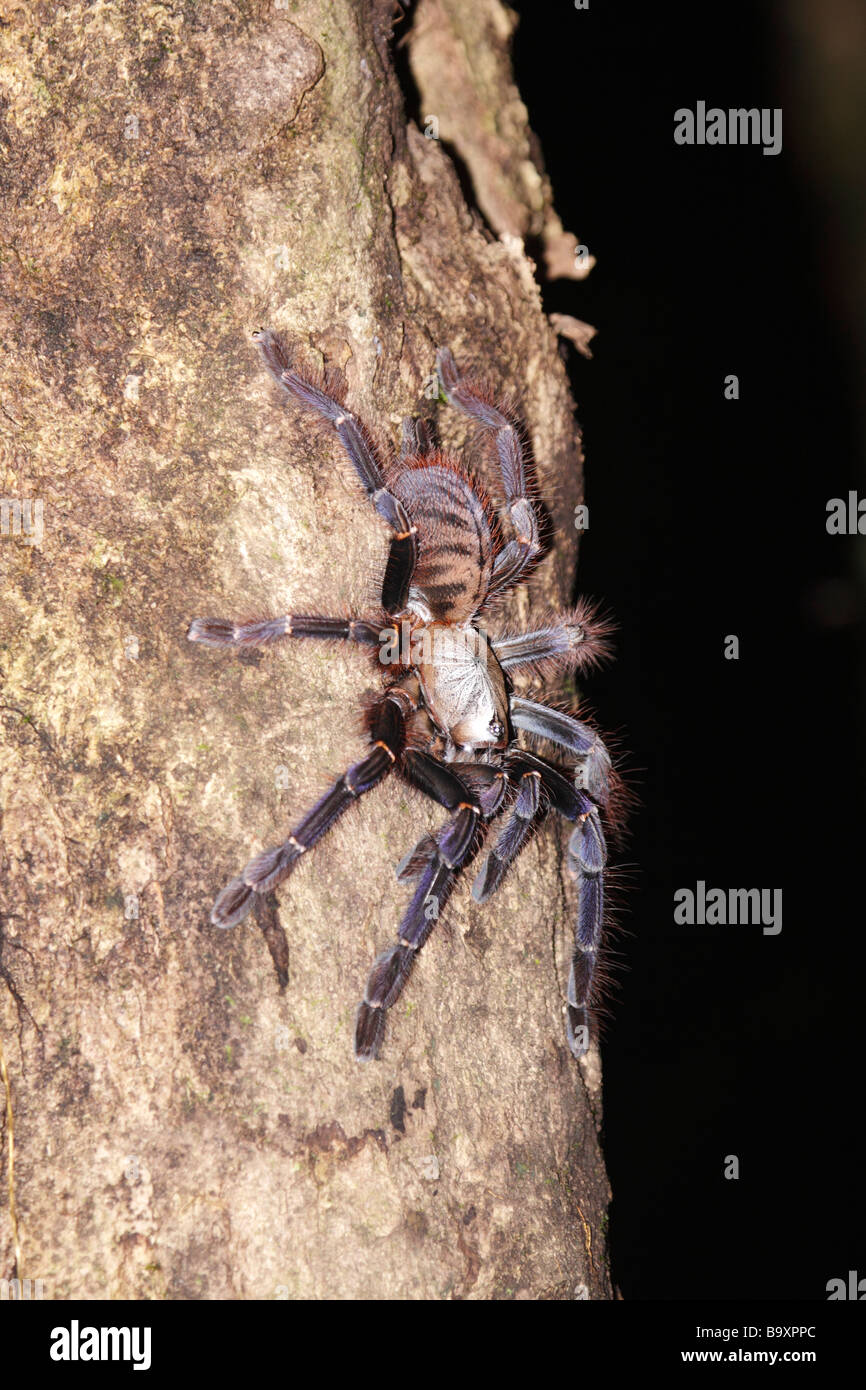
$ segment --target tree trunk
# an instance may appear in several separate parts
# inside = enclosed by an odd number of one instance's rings
[[[2,880],[0,1032],[5,1058],[4,1187],[14,1123],[14,1197],[0,1213],[0,1275],[42,1280],[45,1298],[606,1298],[606,1179],[599,1150],[600,1084],[597,1049],[578,1067],[566,1049],[563,1004],[575,904],[552,819],[488,906],[476,907],[462,882],[391,1019],[381,1062],[359,1067],[352,1055],[353,1018],[373,957],[391,943],[408,892],[394,880],[394,863],[445,815],[389,779],[338,825],[279,891],[275,919],[222,933],[207,922],[214,895],[258,849],[279,842],[288,826],[363,749],[357,712],[372,675],[359,651],[294,644],[240,658],[185,641],[192,616],[363,611],[384,565],[388,539],[338,449],[278,398],[249,341],[252,330],[269,325],[346,372],[350,405],[386,441],[396,440],[403,414],[436,416],[448,447],[467,441],[463,419],[430,399],[435,347],[443,345],[519,401],[558,536],[533,585],[508,601],[515,620],[569,595],[582,462],[566,376],[521,237],[561,251],[564,244],[508,67],[509,19],[498,3],[419,5],[407,43],[429,139],[405,119],[387,3],[240,4],[55,10],[35,28],[22,6],[1,30],[3,195],[0,415],[8,522],[0,542],[6,597],[2,617]],[[480,212],[469,208],[445,145],[459,153]],[[472,449],[472,463],[498,496],[492,463]],[[289,940],[288,984],[281,988],[273,960]],[[459,116],[448,110],[448,92],[464,93]]]

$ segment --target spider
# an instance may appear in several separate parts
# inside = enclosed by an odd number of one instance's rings
[[[209,920],[222,929],[238,925],[260,898],[281,883],[344,813],[392,772],[450,812],[439,831],[424,836],[397,867],[397,880],[416,884],[393,944],[376,959],[357,1015],[353,1050],[360,1061],[378,1057],[389,1011],[394,1006],[462,871],[479,852],[491,821],[503,816],[502,827],[473,884],[472,895],[480,904],[492,896],[533,833],[552,810],[574,825],[565,860],[578,889],[577,919],[565,1010],[568,1045],[576,1059],[586,1054],[591,1039],[593,987],[603,927],[606,850],[602,821],[609,818],[613,774],[610,756],[595,729],[568,713],[513,693],[512,673],[589,670],[608,654],[608,625],[587,602],[531,631],[488,637],[480,618],[491,603],[525,581],[545,552],[544,516],[518,426],[509,409],[496,404],[480,386],[460,375],[450,350],[440,350],[436,358],[440,396],[478,424],[498,456],[505,506],[502,520],[468,469],[433,446],[426,423],[404,419],[401,454],[384,469],[367,430],[346,407],[334,375],[320,379],[299,369],[292,349],[268,329],[252,335],[270,372],[291,399],[334,431],[373,507],[390,529],[390,546],[382,584],[380,612],[350,619],[296,614],[249,622],[199,617],[188,628],[188,640],[216,647],[261,648],[286,638],[342,640],[368,648],[384,687],[365,711],[368,753],[341,775],[280,845],[258,854],[218,895]],[[526,735],[559,748],[566,764],[560,766],[526,745]]]

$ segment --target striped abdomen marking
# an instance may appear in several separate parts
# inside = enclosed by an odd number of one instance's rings
[[[475,613],[488,592],[494,554],[494,538],[489,516],[482,500],[463,475],[443,463],[407,469],[391,482],[390,490],[403,504],[411,522],[417,529],[419,556],[412,582],[412,591],[425,601],[435,619],[454,622],[467,620]]]

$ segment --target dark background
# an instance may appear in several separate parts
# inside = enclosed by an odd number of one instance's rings
[[[590,527],[582,541],[578,590],[604,599],[619,621],[617,662],[585,688],[604,728],[621,732],[641,801],[623,858],[635,867],[616,948],[623,962],[605,1041],[605,1151],[614,1194],[610,1224],[613,1276],[625,1299],[826,1298],[826,1281],[866,1267],[859,1191],[862,1186],[864,920],[859,887],[864,857],[863,538],[828,536],[826,502],[864,484],[855,403],[856,340],[846,309],[846,229],[834,212],[851,193],[826,187],[818,134],[804,117],[807,100],[792,78],[785,20],[763,6],[612,5],[592,0],[589,10],[524,3],[514,45],[517,79],[551,179],[558,213],[599,261],[586,282],[553,282],[545,292],[546,309],[575,314],[600,328],[591,363],[569,354],[586,449]],[[673,111],[701,100],[723,107],[784,107],[783,153],[770,158],[757,147],[679,147],[673,141]],[[783,932],[765,937],[759,926],[677,926],[673,893],[701,879],[709,886],[783,889]],[[724,377],[739,375],[740,400],[724,400]],[[722,657],[727,633],[740,637],[739,661]],[[739,1156],[740,1180],[724,1180],[725,1155]]]

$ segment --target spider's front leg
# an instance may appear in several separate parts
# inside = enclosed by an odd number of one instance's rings
[[[414,708],[399,689],[390,692],[374,705],[368,716],[369,735],[372,746],[367,755],[348,769],[295,827],[283,844],[265,851],[250,861],[239,878],[233,879],[218,897],[211,915],[213,925],[225,928],[233,927],[244,919],[253,905],[256,894],[266,894],[286,879],[302,855],[314,846],[358,798],[374,787],[391,771],[404,750],[406,717]]]

